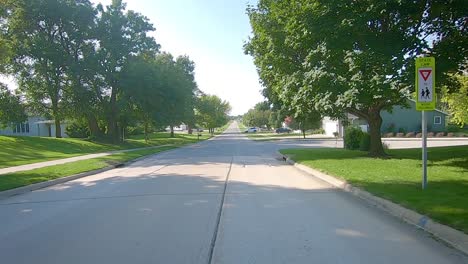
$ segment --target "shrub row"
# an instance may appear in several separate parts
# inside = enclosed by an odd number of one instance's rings
[[[422,134],[418,132],[401,133],[397,133],[389,132],[391,133],[387,133],[383,134],[383,137],[394,137],[405,138],[403,137],[410,138],[419,137],[419,139],[422,135]],[[455,133],[449,132],[450,133],[442,132],[428,132],[428,137],[452,137],[456,136]]]

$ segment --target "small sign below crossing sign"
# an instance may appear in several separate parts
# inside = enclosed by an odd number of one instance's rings
[[[431,57],[416,58],[416,93],[417,91],[416,109],[419,111],[431,110],[435,110],[436,97],[435,94],[435,58]]]

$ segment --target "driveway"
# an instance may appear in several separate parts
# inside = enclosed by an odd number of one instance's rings
[[[293,142],[254,142],[239,133],[235,122],[226,133],[211,140],[155,155],[124,168],[120,168],[0,201],[0,258],[2,263],[234,263],[442,263],[468,263],[468,258],[436,241],[425,233],[363,203],[359,200],[289,166],[272,157],[277,148],[298,146]],[[334,143],[311,142],[309,147],[320,147]]]

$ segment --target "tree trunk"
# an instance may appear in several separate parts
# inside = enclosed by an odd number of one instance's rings
[[[117,116],[116,96],[115,86],[112,89],[110,101],[110,110],[108,118],[108,121],[107,134],[110,139],[113,143],[117,143],[118,141],[117,119],[116,114]]]
[[[56,138],[62,138],[61,127],[61,123],[59,119],[57,118],[55,118],[55,132]]]
[[[191,134],[189,135],[193,134],[193,131],[192,126],[188,125],[187,128],[188,126],[188,134]]]
[[[305,131],[306,130],[302,129],[303,139],[305,139],[306,138]]]
[[[55,137],[58,138],[62,138],[60,117],[59,114],[58,104],[58,100],[52,100],[52,113],[54,118],[55,126]]]
[[[174,126],[172,125],[170,125],[170,136],[172,139],[175,135],[174,134]]]
[[[98,137],[102,136],[102,132],[99,127],[96,117],[92,114],[87,115],[88,127],[90,131],[90,136],[94,137]]]
[[[369,155],[375,157],[382,157],[386,156],[386,154],[383,148],[381,137],[381,131],[380,131],[382,123],[382,119],[380,115],[380,110],[369,111],[369,121],[368,119],[369,126],[370,142],[370,146]]]

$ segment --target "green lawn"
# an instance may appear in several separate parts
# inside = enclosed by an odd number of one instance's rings
[[[113,150],[137,148],[170,144],[183,144],[197,142],[197,135],[177,134],[174,138],[170,138],[169,133],[163,132],[151,134],[149,142],[145,142],[143,135],[133,137],[120,144],[109,144],[79,139],[64,138],[60,139],[44,137],[20,137],[0,136],[0,168],[8,167],[70,157],[93,153],[103,152]],[[205,132],[200,139],[206,139],[211,137]]]
[[[293,149],[281,150],[281,153],[288,155],[293,159],[300,163],[319,170],[331,175],[344,179],[356,187],[360,187],[372,193],[417,211],[443,223],[468,233],[468,145],[458,147],[441,147],[428,149],[428,187],[424,192],[421,188],[421,149],[411,149],[388,150],[391,159],[376,159],[368,157],[366,152],[337,149]]]
[[[36,183],[55,179],[80,173],[99,169],[131,160],[144,156],[175,148],[177,146],[164,146],[159,148],[153,148],[115,154],[103,157],[57,165],[26,171],[19,172],[10,174],[0,175],[0,191],[11,189]]]

